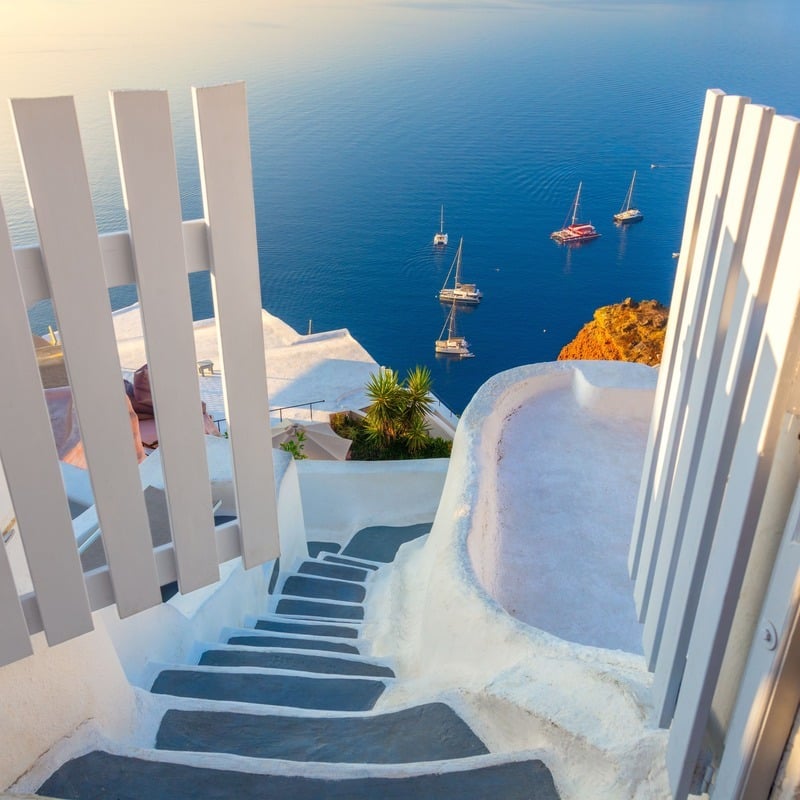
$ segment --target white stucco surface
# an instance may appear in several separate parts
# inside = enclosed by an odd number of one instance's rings
[[[492,586],[494,597],[513,617],[573,642],[641,653],[641,626],[637,621],[627,566],[628,553],[653,396],[642,393],[642,408],[619,411],[615,403],[583,405],[573,380],[534,395],[506,418],[497,450],[497,571]],[[651,379],[654,392],[656,374],[651,368],[617,370],[619,383],[637,390]]]
[[[622,454],[609,454],[603,444],[628,431],[628,419],[641,431],[655,384],[655,372],[643,366],[602,362],[561,362],[517,368],[493,377],[479,390],[461,418],[439,508],[429,537],[402,546],[393,570],[375,577],[365,631],[373,640],[373,656],[392,655],[399,680],[381,699],[381,708],[434,697],[454,698],[466,719],[493,752],[535,751],[552,770],[562,800],[602,797],[611,800],[650,800],[670,797],[665,768],[666,732],[654,727],[650,677],[642,655],[580,642],[578,634],[598,622],[609,632],[631,631],[627,607],[613,608],[579,590],[575,563],[585,556],[586,545],[575,537],[629,540],[630,530],[612,534],[597,520],[586,521],[593,508],[573,498],[575,473],[543,475],[568,458],[584,464],[591,454],[595,472],[614,474],[615,480],[602,485],[606,503],[619,514],[632,514],[638,475],[612,462]],[[549,589],[536,584],[538,559],[523,560],[528,540],[530,553],[548,548]],[[620,586],[618,566],[624,569],[628,550],[619,543],[598,569],[614,566],[617,577],[610,582],[612,595]],[[505,610],[502,587],[515,584],[514,609],[537,617],[538,625],[528,624]],[[582,449],[585,431],[576,428],[576,416],[586,415],[583,424],[596,427]],[[576,595],[568,615],[564,605],[571,593]],[[636,458],[635,435],[626,454]],[[616,482],[635,478],[632,488]]]
[[[262,321],[270,403],[273,408],[320,401],[325,401],[314,406],[314,412],[323,411],[330,412],[367,406],[368,402],[362,389],[370,376],[379,366],[365,349],[344,329],[308,335],[300,335],[280,319],[262,309]],[[216,332],[216,320],[209,319],[194,322],[196,356],[198,361],[209,360],[213,362],[214,375],[199,376],[201,396],[215,420],[224,417],[220,352]],[[147,362],[139,305],[134,305],[114,312],[113,318],[121,364],[124,370],[133,371]],[[290,411],[289,416],[302,419],[308,417],[308,409],[298,408]]]

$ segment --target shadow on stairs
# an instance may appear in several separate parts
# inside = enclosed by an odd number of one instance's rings
[[[437,701],[384,712],[374,711],[375,704],[395,676],[390,664],[370,658],[361,630],[371,577],[380,569],[387,569],[401,544],[428,532],[430,525],[401,528],[369,528],[357,533],[340,554],[321,547],[285,581],[274,611],[245,629],[223,629],[219,644],[198,644],[198,663],[163,666],[150,689],[168,703],[151,749],[96,750],[63,764],[38,790],[47,797],[81,800],[207,800],[248,797],[279,797],[291,800],[401,798],[451,798],[461,800],[558,800],[551,773],[541,761],[518,754],[491,753],[454,709]]]

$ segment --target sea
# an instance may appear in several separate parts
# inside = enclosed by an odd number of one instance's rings
[[[203,217],[189,87],[244,80],[248,94],[263,306],[301,332],[347,328],[382,365],[404,373],[419,364],[432,370],[434,392],[458,414],[489,376],[518,365],[553,360],[600,306],[632,298],[670,302],[705,91],[714,87],[775,107],[778,113],[800,116],[800,3],[796,0],[279,0],[170,0],[30,0],[0,4],[0,96],[75,95],[100,231],[126,229],[107,94],[109,89],[160,88],[169,90],[185,219]],[[480,306],[458,312],[456,329],[469,340],[474,358],[457,360],[433,354],[448,311],[436,298],[463,237],[463,280],[476,283],[484,295]],[[0,113],[0,193],[15,245],[37,242],[9,117]],[[595,224],[602,237],[578,247],[558,246],[548,235],[563,225],[580,182],[582,186],[580,218]],[[635,170],[635,201],[645,220],[622,229],[613,225]],[[213,315],[207,274],[191,279],[195,319]],[[39,333],[58,323],[48,302],[30,309],[31,324]],[[136,300],[134,288],[111,291],[115,309]],[[449,245],[433,247],[442,205]]]

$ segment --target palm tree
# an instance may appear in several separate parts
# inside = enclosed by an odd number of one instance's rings
[[[386,368],[382,368],[375,374],[371,375],[365,387],[365,391],[371,402],[366,414],[365,425],[369,440],[380,445],[387,446],[394,442],[402,433],[405,404],[405,391],[398,381],[397,373],[393,370]]]
[[[407,430],[422,424],[422,428],[426,432],[425,420],[433,405],[433,398],[431,394],[432,376],[429,368],[418,366],[408,372],[404,385],[406,396],[405,420]]]

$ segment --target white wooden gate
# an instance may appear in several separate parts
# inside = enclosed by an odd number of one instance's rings
[[[671,726],[667,767],[677,799],[711,778],[724,753],[742,763],[749,757],[728,735],[748,650],[763,646],[762,604],[774,563],[775,544],[769,553],[768,536],[776,541],[786,524],[798,476],[798,426],[793,416],[799,396],[796,378],[800,353],[800,204],[797,181],[800,168],[800,121],[716,90],[708,92],[703,115],[670,318],[636,516],[629,565],[635,584],[635,598],[644,629],[645,652],[654,675],[655,699],[660,725]],[[775,459],[781,446],[791,456]],[[774,488],[788,482],[791,492]],[[744,796],[723,791],[724,798]]]
[[[12,250],[4,215],[0,213],[0,364],[4,401],[0,422],[0,452],[35,592],[18,598],[5,549],[0,547],[0,665],[31,654],[30,634],[43,630],[51,646],[92,629],[91,611],[115,602],[122,618],[162,602],[159,587],[175,579],[184,593],[218,580],[218,564],[240,554],[248,568],[278,556],[278,533],[261,316],[260,287],[245,89],[240,83],[193,90],[205,219],[182,222],[168,96],[160,91],[113,92],[111,103],[129,231],[98,238],[73,98],[12,100],[12,113],[41,246]],[[83,576],[25,309],[46,296],[53,301],[109,566]],[[135,283],[140,300],[173,544],[154,553],[121,381],[107,288]],[[201,414],[187,273],[210,269],[221,356],[225,408],[232,454],[238,523],[215,532]]]

